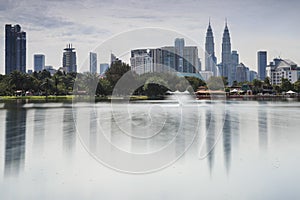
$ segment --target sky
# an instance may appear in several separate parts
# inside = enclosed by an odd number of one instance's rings
[[[44,53],[46,57],[46,65],[51,65],[55,68],[62,66],[62,54],[66,44],[71,43],[76,47],[78,68],[84,71],[89,52],[99,48],[103,42],[112,41],[114,37],[128,31],[149,27],[170,30],[174,33],[178,33],[178,37],[185,36],[195,43],[200,47],[204,49],[206,29],[210,17],[215,40],[215,52],[219,62],[221,58],[221,43],[225,20],[227,18],[231,38],[232,50],[237,50],[240,56],[240,61],[251,69],[256,70],[257,66],[257,51],[265,49],[268,53],[268,62],[277,57],[290,59],[300,65],[300,0],[289,0],[285,1],[279,0],[227,0],[222,1],[212,0],[170,0],[166,1],[162,0],[54,0],[0,0],[0,20],[2,27],[0,45],[0,73],[4,74],[4,30],[5,24],[20,24],[23,30],[27,32],[27,69],[33,69],[33,54]],[[162,41],[163,45],[172,45],[175,38],[169,38]],[[204,68],[204,55],[199,54],[202,61],[202,68]],[[120,41],[119,45],[131,46]],[[99,64],[108,60],[98,60]],[[150,39],[145,36],[145,40]],[[177,34],[169,34],[173,36]]]

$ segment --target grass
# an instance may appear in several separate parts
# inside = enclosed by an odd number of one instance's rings
[[[20,100],[36,102],[46,102],[50,101],[51,102],[68,101],[72,101],[75,97],[74,95],[57,96],[51,95],[47,97],[45,96],[0,96],[0,101],[11,101]],[[111,100],[111,96],[96,96],[94,100],[97,101],[109,101]],[[131,95],[130,100],[146,100],[149,98],[146,96],[132,96]],[[76,97],[77,102],[78,101],[89,101],[91,97],[87,96],[79,96],[81,97]]]

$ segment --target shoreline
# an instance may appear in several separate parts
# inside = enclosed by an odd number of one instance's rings
[[[47,96],[49,97],[43,96],[0,96],[0,102],[3,103],[7,102],[39,103],[56,103],[73,102],[74,100],[78,102],[86,102],[90,101],[99,102],[105,102],[116,101],[120,100],[121,101],[128,100],[133,101],[154,100],[164,100],[164,97],[158,97],[152,98],[145,96],[133,96],[125,98],[119,97],[121,98],[111,98],[111,96],[104,96],[92,98],[92,99],[88,96],[81,96],[67,95],[65,96]],[[226,100],[239,101],[287,101],[291,100],[296,101],[300,101],[300,96],[277,95],[276,96],[272,95],[229,95],[231,96],[226,96]],[[195,100],[209,100],[212,98],[209,96],[198,96]]]

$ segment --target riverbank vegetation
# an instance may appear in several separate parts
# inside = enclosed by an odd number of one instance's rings
[[[106,72],[104,76],[88,73],[66,73],[63,71],[57,71],[52,77],[49,72],[45,70],[28,74],[15,71],[8,75],[0,75],[0,95],[2,100],[17,99],[23,99],[42,100],[47,99],[66,100],[70,100],[76,95],[95,97],[100,100],[110,100],[110,96],[114,93],[114,95],[130,95],[132,99],[155,99],[164,95],[169,90],[174,92],[178,90],[182,92],[186,90],[192,92],[197,91],[199,87],[207,87],[210,89],[222,89],[229,92],[232,87],[239,87],[245,90],[251,89],[254,95],[267,92],[274,94],[279,94],[291,90],[300,93],[300,80],[292,84],[286,79],[282,79],[281,85],[272,86],[268,77],[263,81],[255,80],[248,82],[238,83],[235,81],[231,87],[226,86],[228,84],[226,78],[219,78],[213,77],[206,83],[201,79],[194,77],[180,77],[173,73],[149,73],[138,75],[131,71],[129,65],[119,61],[112,64]],[[222,84],[219,84],[221,79]]]

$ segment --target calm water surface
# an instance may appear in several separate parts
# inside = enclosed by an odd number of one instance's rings
[[[143,101],[132,105],[133,114],[129,116],[112,115],[110,103],[79,104],[74,108],[67,103],[0,104],[0,199],[131,199],[237,199],[300,199],[300,102],[229,101],[225,103],[224,112],[214,113],[214,104],[209,101],[204,101],[191,106],[181,119],[172,103],[165,102],[157,103]],[[162,161],[179,156],[188,147],[187,152],[176,162],[156,172],[136,175],[117,171],[102,164],[93,156],[101,151],[102,144],[97,131],[101,127],[111,142],[123,150],[132,153],[142,152],[143,153],[152,152],[164,146],[175,134],[181,123],[187,124],[184,129],[184,136],[177,138],[171,151],[161,156]],[[151,140],[133,141],[120,134],[122,130],[129,133],[134,131]],[[121,158],[115,159],[112,148],[106,152],[108,162],[114,162],[114,166],[125,161]],[[155,106],[151,108],[152,117],[144,116],[141,110],[150,104]],[[204,158],[198,159],[202,141],[208,153]],[[151,121],[157,126],[151,126],[143,131],[137,129]],[[223,119],[222,130],[218,132],[218,124],[216,117]],[[195,139],[193,134],[197,123],[199,128]],[[151,137],[149,130],[153,130],[158,134]],[[209,134],[205,140],[201,137],[205,132]],[[124,167],[136,167],[130,163]],[[144,167],[151,166],[147,162]],[[189,148],[189,141],[193,142]],[[95,113],[95,109],[101,111]]]

